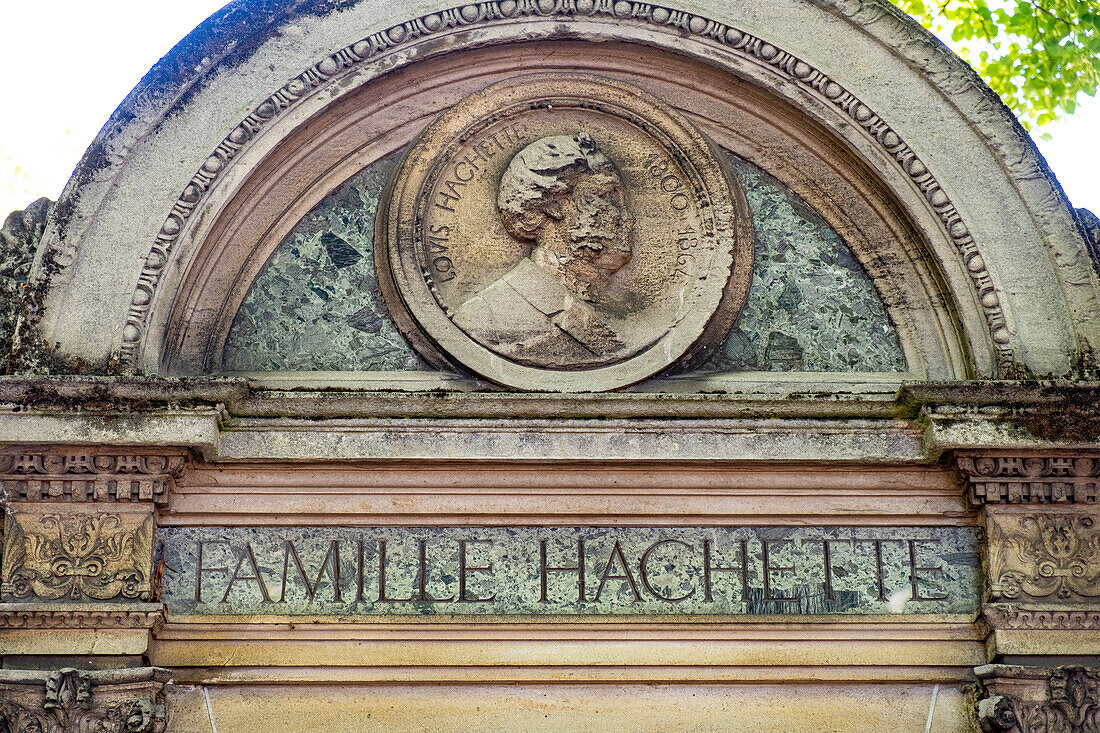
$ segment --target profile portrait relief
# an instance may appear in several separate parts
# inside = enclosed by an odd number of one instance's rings
[[[704,360],[724,341],[746,298],[752,277],[753,239],[749,206],[721,150],[675,110],[631,84],[589,74],[544,72],[504,80],[476,92],[432,121],[406,153],[379,205],[376,227],[376,270],[386,306],[408,343],[431,365],[462,371],[503,387],[534,391],[585,392],[619,389]]]
[[[578,368],[611,361],[624,349],[624,340],[599,308],[614,275],[627,265],[632,255],[635,219],[627,209],[622,179],[616,167],[588,134],[544,137],[526,146],[514,156],[501,177],[496,203],[503,225],[511,237],[531,245],[531,252],[506,273],[460,305],[452,315],[452,322],[476,341],[504,357],[523,364],[562,369]]]

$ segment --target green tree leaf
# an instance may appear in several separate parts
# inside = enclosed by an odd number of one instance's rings
[[[943,39],[949,39],[953,50],[974,67],[993,90],[997,92],[1028,129],[1047,124],[1075,110],[1080,95],[1094,96],[1100,86],[1100,0],[939,0],[927,3],[922,0],[891,0]]]

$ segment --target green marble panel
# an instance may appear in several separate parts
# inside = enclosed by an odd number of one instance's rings
[[[299,223],[274,252],[246,296],[234,320],[224,348],[223,366],[225,371],[403,371],[428,369],[402,337],[384,306],[374,267],[374,223],[379,197],[401,155],[394,153],[369,166],[328,196]]]
[[[755,166],[731,155],[730,159],[744,187],[753,217],[755,236],[755,256],[753,280],[745,306],[728,339],[703,371],[897,372],[907,367],[895,332],[877,290],[840,236],[796,194]]]
[[[164,570],[162,598],[172,614],[370,615],[488,614],[492,615],[747,614],[972,614],[979,604],[979,565],[976,529],[955,527],[855,528],[535,528],[334,528],[328,527],[196,528],[161,528]]]
[[[308,214],[277,248],[245,298],[232,325],[224,350],[225,371],[415,371],[428,369],[403,339],[383,306],[374,269],[373,230],[379,197],[400,156],[399,151],[378,161],[342,185]],[[754,276],[748,300],[730,336],[703,371],[752,371],[881,372],[904,371],[905,363],[895,332],[874,286],[841,238],[798,196],[755,166],[730,156],[747,193],[756,231]]]

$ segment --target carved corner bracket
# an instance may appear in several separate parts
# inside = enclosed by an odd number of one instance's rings
[[[146,449],[135,451],[59,447],[46,449],[13,450],[0,453],[0,497],[8,501],[143,502],[165,504],[188,459],[187,453],[177,450]]]
[[[987,665],[974,670],[978,679],[977,718],[981,730],[987,733],[1079,733],[1100,730],[1100,670],[1075,666],[1052,668],[1026,667],[1003,665]]]
[[[67,669],[51,672],[0,670],[0,730],[15,733],[61,733],[92,731],[103,733],[163,733],[167,728],[167,713],[165,703],[165,687],[169,682],[167,669],[143,668],[130,670],[86,671]]]
[[[1067,452],[1022,454],[982,451],[978,452],[959,452],[954,455],[955,466],[963,478],[972,506],[1010,504],[1096,504],[1100,498],[1100,454]]]

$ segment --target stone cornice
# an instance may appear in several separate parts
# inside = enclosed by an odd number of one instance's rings
[[[172,409],[205,408],[241,400],[249,394],[248,381],[243,379],[209,377],[195,378],[154,377],[150,378],[123,378],[96,376],[0,376],[0,404],[10,406],[14,411],[27,410],[111,412],[122,411],[133,413]]]
[[[829,435],[871,430],[904,430],[924,441],[890,453],[907,462],[935,460],[949,450],[948,465],[955,469],[955,455],[986,455],[998,458],[1100,458],[1100,407],[1100,383],[953,382],[908,384],[880,375],[854,375],[830,381],[831,391],[822,391],[805,375],[795,374],[748,381],[734,393],[667,393],[557,394],[426,390],[384,391],[350,375],[271,375],[261,380],[168,378],[44,377],[0,377],[0,422],[11,446],[5,453],[55,451],[56,446],[81,444],[85,453],[108,456],[183,455],[190,448],[209,460],[277,456],[269,453],[249,454],[241,445],[253,433],[271,441],[278,433],[331,432],[333,425],[356,435],[372,435],[403,426],[422,432],[434,427],[476,432],[493,421],[493,434],[525,434],[552,420],[609,427],[610,421],[630,421],[648,434],[707,428],[699,420],[722,421],[725,428],[752,430],[762,419],[787,430],[802,420],[802,433],[829,428]],[[1010,494],[972,494],[981,502],[1090,502],[1094,500],[1085,463],[1074,463],[1069,477],[1063,463],[1052,462],[1036,476],[1026,475],[1001,483],[1017,485]],[[2,473],[10,500],[70,501],[77,480],[76,501],[96,498],[93,474],[37,472]],[[385,457],[373,450],[348,453],[347,458]],[[845,460],[844,443],[831,438],[837,459]],[[1000,481],[1002,475],[979,476],[978,482]],[[299,458],[338,457],[323,451]],[[28,480],[49,482],[40,492]],[[107,486],[107,499],[116,500],[119,493]],[[148,474],[118,473],[125,480]],[[129,500],[142,498],[131,486]]]
[[[374,417],[594,417],[752,417],[756,416],[885,417],[916,418],[923,411],[942,410],[971,418],[1005,420],[1100,405],[1100,382],[969,381],[909,382],[905,375],[855,375],[776,373],[737,385],[736,392],[632,392],[564,395],[480,390],[476,384],[417,386],[399,389],[385,388],[370,374],[311,374],[266,375],[262,378],[49,376],[32,377],[0,376],[0,403],[12,412],[116,414],[178,414],[223,406],[232,415],[325,418],[367,415]]]

